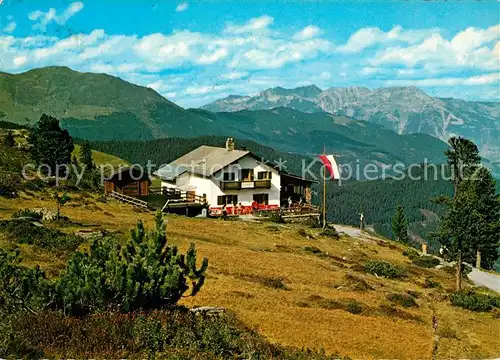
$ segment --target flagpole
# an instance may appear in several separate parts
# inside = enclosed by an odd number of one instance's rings
[[[327,222],[326,221],[326,165],[324,165],[323,170],[323,229],[326,229]],[[324,148],[323,155],[326,155],[326,147],[324,143]]]

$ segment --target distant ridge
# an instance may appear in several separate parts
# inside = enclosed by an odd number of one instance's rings
[[[395,87],[372,89],[361,87],[331,88],[323,91],[314,85],[292,89],[278,87],[267,89],[254,96],[232,96],[215,101],[202,107],[213,112],[224,111],[255,110],[272,109],[278,107],[286,107],[309,113],[326,112],[338,115],[346,115],[357,119],[375,123],[402,134],[417,133],[425,133],[444,140],[455,134],[470,138],[478,144],[483,156],[500,159],[500,102],[478,102],[447,98],[436,98],[430,96],[417,87]]]
[[[31,70],[21,74],[0,74],[0,99],[1,107],[0,120],[34,124],[43,112],[60,119],[63,127],[67,128],[74,137],[91,140],[149,140],[169,137],[228,136],[251,140],[280,151],[298,154],[316,154],[322,151],[324,143],[329,151],[335,152],[342,163],[363,164],[372,163],[381,168],[399,163],[409,164],[422,162],[426,158],[432,162],[443,162],[446,144],[436,138],[423,134],[409,134],[401,135],[378,124],[358,120],[349,115],[333,115],[323,110],[317,99],[327,92],[315,86],[305,86],[295,89],[273,88],[262,93],[263,102],[254,110],[241,109],[237,111],[215,112],[202,109],[183,109],[151,89],[133,84],[111,75],[78,72],[66,67],[50,67]],[[251,97],[245,96],[232,96],[226,100],[236,107],[245,107]],[[365,92],[371,90],[357,90],[353,92]]]

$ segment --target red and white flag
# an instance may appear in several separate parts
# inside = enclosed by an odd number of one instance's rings
[[[335,159],[333,155],[319,155],[319,159],[321,160],[325,167],[328,171],[330,175],[330,179],[340,179],[340,171]]]

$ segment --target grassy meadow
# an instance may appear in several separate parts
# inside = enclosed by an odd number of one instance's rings
[[[500,357],[500,321],[497,312],[477,313],[451,306],[447,296],[454,286],[453,276],[443,270],[416,267],[403,253],[405,247],[367,233],[359,238],[344,236],[337,240],[318,235],[320,230],[297,225],[262,223],[168,216],[167,232],[169,241],[184,250],[195,241],[199,258],[208,257],[209,261],[206,283],[198,295],[181,301],[186,307],[205,306],[222,306],[235,313],[244,324],[257,331],[271,342],[289,346],[323,349],[328,353],[336,353],[356,359],[388,358],[409,359],[481,358]],[[140,218],[150,228],[153,224],[153,214],[95,195],[74,193],[70,202],[63,208],[62,214],[70,220],[46,225],[71,234],[78,230],[102,230],[128,236],[128,232]],[[20,248],[24,263],[30,266],[39,265],[49,276],[56,277],[64,267],[68,254],[46,250],[35,245],[21,244]],[[18,199],[0,199],[0,219],[10,218],[16,210],[28,208],[55,208],[49,193],[36,193],[21,193]],[[363,266],[369,260],[384,260],[405,269],[407,276],[400,279],[388,279],[365,273]],[[0,247],[9,248],[16,247],[4,234],[0,233]],[[89,242],[84,242],[79,249],[87,247]],[[429,279],[437,286],[429,287]],[[397,301],[409,298],[413,301]]]

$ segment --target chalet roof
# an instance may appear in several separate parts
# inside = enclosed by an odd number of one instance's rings
[[[249,151],[245,150],[233,150],[229,151],[225,148],[202,145],[194,150],[186,154],[156,171],[154,174],[164,180],[172,181],[185,172],[188,172],[207,177],[211,176],[217,172],[245,156],[249,155],[260,161],[264,161],[260,157]],[[307,179],[300,176],[289,173],[269,162],[265,162],[266,165],[279,171],[280,174],[310,183],[316,183],[317,181]]]
[[[186,154],[158,170],[154,174],[165,180],[172,180],[187,171],[193,173],[203,176],[211,176],[218,171],[235,162],[245,156],[252,153],[250,151],[244,150],[233,150],[229,151],[225,148],[208,146],[203,145]]]

